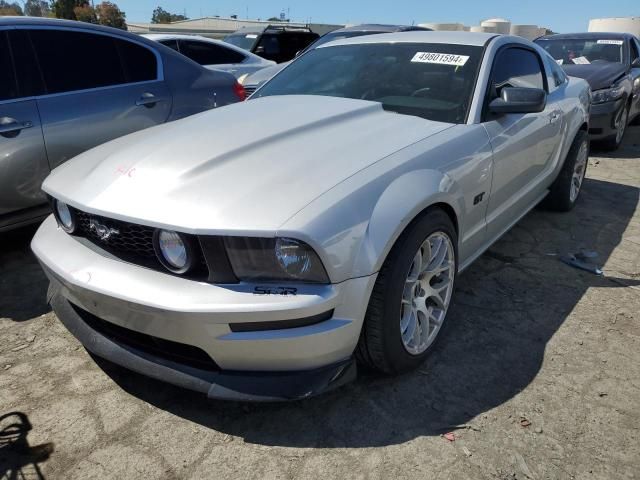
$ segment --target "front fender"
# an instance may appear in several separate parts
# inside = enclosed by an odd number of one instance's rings
[[[406,173],[394,180],[384,191],[375,205],[354,262],[353,271],[353,277],[369,275],[380,270],[384,261],[395,243],[410,222],[429,206],[441,203],[449,205],[455,211],[456,219],[460,220],[464,207],[464,198],[458,185],[447,175],[435,170],[423,169]]]

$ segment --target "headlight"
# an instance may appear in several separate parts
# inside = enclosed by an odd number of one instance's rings
[[[193,257],[189,242],[180,234],[174,231],[158,230],[154,236],[154,245],[157,257],[164,266],[169,270],[175,273],[184,273],[190,269]]]
[[[54,207],[55,216],[57,220],[59,225],[62,229],[68,233],[72,233],[75,229],[75,221],[74,216],[71,211],[67,204],[58,200],[55,200]]]
[[[622,85],[618,85],[608,89],[597,90],[592,93],[592,103],[595,104],[603,103],[616,100],[622,96],[624,92],[624,89]]]
[[[230,262],[235,274],[240,280],[249,281],[297,281],[305,283],[329,283],[329,279],[320,259],[313,249],[302,241],[286,238],[260,238],[226,237],[224,241]]]

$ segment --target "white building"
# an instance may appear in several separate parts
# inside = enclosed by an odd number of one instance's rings
[[[589,32],[607,32],[626,33],[630,33],[640,37],[640,17],[615,17],[611,18],[603,18],[590,20],[588,28]]]
[[[213,38],[222,38],[244,27],[256,27],[272,25],[279,25],[293,27],[310,27],[312,31],[321,35],[342,27],[344,25],[308,24],[289,22],[273,22],[257,20],[249,20],[221,17],[205,17],[164,24],[142,23],[127,23],[128,31],[139,34],[148,33],[172,33],[200,35]]]

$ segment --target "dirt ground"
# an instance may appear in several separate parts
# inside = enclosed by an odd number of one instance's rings
[[[355,383],[332,393],[297,403],[269,405],[215,402],[102,362],[98,365],[58,321],[45,302],[46,281],[28,247],[33,227],[0,237],[0,478],[103,479],[111,478],[266,479],[310,478],[369,479],[409,478],[414,479],[631,479],[640,477],[640,126],[629,131],[624,148],[610,156],[592,156],[582,198],[572,214],[556,214],[535,210],[460,277],[446,337],[421,370],[395,379],[362,375]],[[602,277],[564,265],[558,256],[583,249],[597,252],[605,273]]]

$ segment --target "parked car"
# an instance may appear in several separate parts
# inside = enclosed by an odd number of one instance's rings
[[[592,139],[600,142],[605,149],[614,150],[620,146],[628,124],[640,116],[640,41],[632,34],[593,32],[592,33],[560,34],[541,37],[535,41],[546,50],[563,68],[568,75],[585,79],[590,83],[593,94],[589,133]]]
[[[399,32],[406,31],[430,31],[431,29],[416,26],[392,25],[367,24],[348,27],[332,31],[324,35],[311,44],[305,49],[299,52],[296,56],[326,43],[336,40],[374,34]],[[269,67],[248,75],[240,80],[249,96],[263,84],[288,65],[290,62],[285,62]]]
[[[4,72],[4,81],[0,85],[0,229],[6,230],[42,219],[50,210],[45,196],[39,187],[49,172],[67,160],[92,147],[129,133],[206,110],[239,101],[245,92],[233,76],[227,73],[207,70],[181,55],[157,43],[119,30],[76,22],[25,17],[0,17],[0,72]]]
[[[276,65],[276,63],[265,59],[240,48],[225,42],[199,36],[191,35],[165,34],[145,34],[144,37],[158,42],[186,56],[202,66],[231,73],[237,77],[250,74],[265,68]]]
[[[387,374],[418,368],[433,349],[447,318],[457,276],[542,199],[549,208],[566,212],[576,204],[587,166],[589,87],[582,79],[568,79],[543,49],[520,37],[464,32],[409,32],[353,38],[330,43],[308,52],[260,89],[253,100],[157,127],[100,146],[55,169],[42,186],[55,204],[54,214],[40,228],[31,244],[51,282],[50,301],[59,319],[91,352],[135,371],[218,398],[250,400],[298,399],[338,386],[355,377],[355,360]],[[136,173],[122,176],[117,169],[123,163]],[[252,135],[237,135],[238,124]]]
[[[224,41],[230,44],[237,46],[263,58],[280,63],[288,61],[295,57],[296,53],[302,50],[320,36],[307,27],[294,27],[269,25],[265,27],[260,27],[254,28],[250,27],[244,28],[226,37]]]

